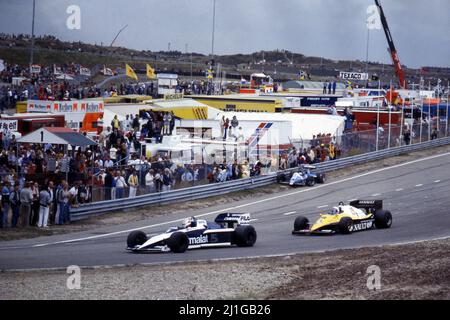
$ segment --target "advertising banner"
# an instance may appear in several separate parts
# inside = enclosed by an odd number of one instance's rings
[[[330,106],[335,104],[338,99],[337,97],[304,97],[301,101],[301,106],[306,107],[317,107]]]
[[[104,102],[99,100],[99,101],[78,100],[76,101],[50,101],[32,100],[27,101],[27,112],[33,113],[35,112],[42,113],[44,112],[57,114],[78,113],[100,113],[104,111]]]
[[[184,98],[184,94],[182,93],[175,93],[169,94],[171,93],[168,93],[164,94],[164,100],[182,100]]]
[[[80,70],[80,75],[87,76],[91,76],[91,71],[90,69],[85,67],[81,67]]]
[[[340,72],[340,78],[344,80],[351,80],[356,81],[360,80],[361,81],[368,80],[369,78],[367,73],[346,72],[345,72]]]
[[[36,74],[40,74],[41,72],[41,66],[39,65],[31,65],[30,70],[31,73]]]
[[[56,76],[61,75],[63,74],[62,69],[61,67],[57,67],[55,64],[53,67],[55,77]]]
[[[3,131],[11,131],[16,132],[18,129],[18,121],[16,120],[6,120],[0,119],[0,130]]]
[[[105,65],[104,68],[102,70],[102,74],[105,76],[114,76],[114,71],[113,73],[112,69],[108,68],[107,69]]]

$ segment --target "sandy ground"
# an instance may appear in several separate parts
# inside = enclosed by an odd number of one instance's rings
[[[274,184],[262,188],[232,193],[211,198],[185,202],[181,209],[180,204],[161,205],[142,208],[137,208],[132,211],[122,212],[124,211],[114,212],[61,226],[52,226],[45,230],[34,227],[11,229],[0,229],[0,241],[12,240],[69,233],[73,232],[89,230],[104,226],[117,225],[132,221],[141,221],[153,216],[162,215],[167,212],[183,212],[187,210],[204,209],[215,205],[237,201],[280,192],[290,187]],[[328,181],[332,181],[342,178],[380,168],[395,165],[416,159],[447,152],[450,152],[450,145],[441,147],[376,161],[333,172],[327,174]]]
[[[224,299],[293,299],[372,299],[450,299],[450,255],[450,239],[405,245],[352,250],[342,250],[333,252],[279,257],[213,262],[200,262],[169,265],[133,266],[106,268],[88,268],[81,270],[80,289],[67,289],[66,283],[69,276],[65,270],[14,272],[3,272],[0,276],[0,299],[153,299],[196,299],[201,300]],[[367,283],[370,275],[366,274],[368,267],[376,264],[380,269],[380,289],[375,291],[368,290]]]

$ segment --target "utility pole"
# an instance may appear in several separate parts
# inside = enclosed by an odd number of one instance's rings
[[[211,53],[211,57],[210,70],[214,71],[214,62],[213,64],[214,58],[214,50],[215,32],[215,22],[216,4],[216,0],[213,0],[213,15],[212,30],[212,34]],[[213,84],[213,78],[209,79],[211,83],[212,86]]]
[[[450,82],[448,82],[447,93],[447,97],[446,114],[446,137],[448,136],[449,122],[449,102],[450,86]]]
[[[388,137],[388,149],[390,149],[391,145],[391,127],[392,119],[391,115],[392,105],[389,105],[389,111],[388,109],[389,115],[389,120]],[[390,100],[392,100],[392,81],[390,84]]]
[[[33,65],[34,61],[34,54],[35,36],[35,0],[33,0],[33,4],[32,21],[32,25],[31,44],[30,63],[30,68],[31,70],[31,65]]]
[[[214,49],[215,31],[215,20],[216,4],[216,0],[213,0],[213,17],[212,34],[212,45],[211,54],[211,58],[214,59]]]
[[[380,150],[379,149],[379,133],[380,115],[380,105],[378,102],[377,107],[377,115],[376,132],[376,151]],[[379,80],[379,91],[381,88],[381,80]]]
[[[370,29],[368,28],[367,34],[367,38],[366,55],[366,73],[369,74],[369,54],[370,36]],[[369,80],[367,80],[366,85],[367,88]]]

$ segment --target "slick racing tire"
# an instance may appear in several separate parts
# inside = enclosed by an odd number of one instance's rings
[[[375,213],[375,226],[379,229],[386,229],[391,227],[393,219],[392,220],[392,215],[390,211],[389,211],[380,210]]]
[[[181,232],[174,232],[167,241],[167,244],[171,251],[175,253],[183,253],[188,249],[189,243],[189,239],[187,235],[185,233]]]
[[[310,187],[316,186],[315,185],[316,183],[315,178],[310,178],[306,181],[306,185]]]
[[[144,232],[140,231],[134,231],[130,233],[127,238],[127,246],[130,248],[135,248],[136,246],[144,244],[148,239],[146,234]]]
[[[309,221],[307,218],[300,216],[298,217],[297,217],[294,223],[294,231],[296,231],[307,230],[309,227]]]
[[[339,232],[342,234],[350,234],[352,233],[353,223],[352,219],[347,217],[345,217],[341,219],[338,226]]]
[[[248,226],[237,226],[233,234],[234,242],[237,246],[242,247],[252,247],[255,243],[257,238],[257,234],[253,226],[252,226],[246,225]]]
[[[318,174],[317,177],[317,182],[321,184],[324,184],[326,181],[326,175],[324,174]]]

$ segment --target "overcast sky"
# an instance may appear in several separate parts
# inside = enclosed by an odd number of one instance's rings
[[[375,1],[368,0],[216,0],[215,54],[249,53],[262,50],[285,49],[311,56],[322,56],[333,59],[356,59],[365,60],[367,35],[366,20],[366,8]],[[188,43],[188,50],[207,54],[211,52],[212,16],[213,0],[36,0],[36,35],[51,34],[63,40],[110,44],[116,34],[124,25],[128,26],[114,44],[131,48],[158,51],[167,49],[170,41],[172,50],[185,51],[185,44]],[[450,0],[381,0],[402,62],[410,67],[431,66],[450,66]],[[0,33],[31,33],[32,0],[0,0]],[[382,30],[371,31],[369,60],[390,63],[385,36]],[[67,7],[73,4],[81,8],[81,30],[69,30],[66,26],[66,21],[69,16],[66,12]]]

